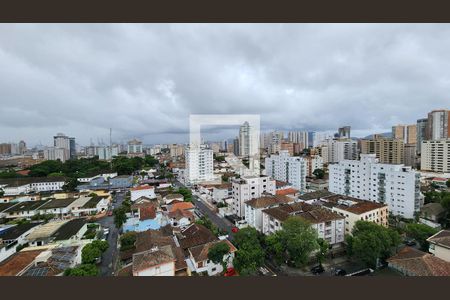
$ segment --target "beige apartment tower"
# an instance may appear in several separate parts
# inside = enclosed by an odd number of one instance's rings
[[[380,163],[391,164],[404,164],[404,144],[403,140],[397,139],[391,139],[383,137],[379,135],[374,135],[373,139],[365,139],[361,140],[361,154],[376,154],[376,158],[378,158]]]
[[[392,138],[394,139],[398,139],[402,140],[405,144],[416,144],[417,138],[417,126],[418,125],[415,124],[411,125],[397,125],[392,127]]]

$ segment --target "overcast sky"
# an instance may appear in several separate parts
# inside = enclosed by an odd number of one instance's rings
[[[354,135],[364,136],[372,133],[388,131],[396,123],[414,123],[432,109],[450,108],[450,25],[404,24],[210,24],[122,24],[114,25],[0,24],[0,142],[17,142],[23,138],[30,146],[38,143],[51,144],[53,135],[59,132],[76,137],[78,143],[83,145],[101,138],[108,142],[109,128],[113,127],[113,140],[120,141],[135,137],[142,139],[145,143],[188,142],[188,114],[261,114],[262,129],[336,130],[338,126],[351,125]],[[238,131],[234,129],[212,131],[210,138],[233,137]]]

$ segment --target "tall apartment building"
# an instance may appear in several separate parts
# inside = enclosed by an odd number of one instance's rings
[[[311,177],[313,176],[313,172],[317,169],[323,169],[323,167],[324,161],[322,157],[318,155],[309,155],[311,156],[306,156],[305,159],[307,163],[307,176]]]
[[[353,160],[358,159],[358,146],[356,141],[349,139],[328,139],[326,143],[327,149],[327,157],[328,155],[327,162],[332,163],[339,162],[343,160]]]
[[[7,155],[11,154],[11,144],[7,143],[3,143],[1,144],[0,145],[0,155]]]
[[[392,127],[392,138],[402,140],[404,144],[416,144],[417,140],[417,126],[418,125],[415,124],[411,125],[397,125]]]
[[[61,158],[61,161],[65,161],[69,159],[73,159],[76,158],[75,138],[73,138],[69,137],[62,133],[58,133],[54,138],[54,147],[57,148],[63,149],[64,155],[62,160]],[[61,150],[56,150],[55,154],[56,153],[58,153],[58,157]]]
[[[419,155],[421,152],[422,141],[426,140],[427,139],[426,137],[427,125],[428,119],[424,118],[426,119],[419,119],[417,120],[416,129],[416,150]]]
[[[250,146],[251,148],[251,137],[252,131],[251,133],[252,128],[250,126],[248,122],[244,122],[244,123],[241,127],[240,125],[239,136],[239,156],[246,157],[250,155],[251,151]]]
[[[288,132],[288,141],[297,144],[299,144],[299,147],[301,147],[301,151],[302,150],[309,147],[309,136],[308,132],[304,131],[294,131],[292,132]]]
[[[239,139],[237,138],[236,137],[233,141],[233,153],[235,156],[239,156]]]
[[[143,153],[143,151],[142,142],[136,139],[133,139],[127,143],[127,153],[130,154],[139,154]]]
[[[284,136],[283,132],[279,131],[275,131],[267,134],[267,149],[269,154],[274,154],[278,153],[281,149],[281,145],[283,141],[284,137]]]
[[[49,148],[45,148],[43,152],[45,161],[46,160],[60,160],[61,162],[65,162],[68,158],[67,149],[56,147],[47,147]]]
[[[172,157],[176,157],[183,156],[184,154],[184,145],[175,144],[171,144],[169,147],[170,152],[170,156]]]
[[[21,140],[18,145],[19,154],[24,154],[27,150],[26,144],[25,141]]]
[[[273,195],[277,194],[276,193],[276,186],[275,181],[267,176],[246,176],[236,179],[232,179],[232,195],[233,199],[232,208],[233,213],[242,218],[245,216],[245,207],[244,203],[252,199],[261,197],[265,193]]]
[[[278,155],[271,155],[270,157],[266,157],[265,160],[266,175],[267,175],[274,179],[290,183],[295,188],[303,192],[306,188],[307,162],[303,157],[295,157],[291,156],[287,150],[281,150]]]
[[[280,151],[288,151],[289,155],[293,156],[294,154],[294,143],[290,142],[282,142],[280,147]]]
[[[191,148],[187,147],[185,151],[185,167],[186,165],[185,178],[186,182],[190,184],[196,184],[202,182],[212,181],[214,179],[213,170],[213,150],[209,149],[204,145],[199,146],[201,147],[195,148]]]
[[[338,136],[339,138],[343,138],[350,139],[351,135],[350,137],[351,127],[349,126],[345,126],[338,129]]]
[[[416,168],[417,166],[417,162],[416,157],[417,149],[416,144],[405,144],[404,147],[404,163],[406,166],[410,166]]]
[[[450,139],[443,139],[441,140],[430,140],[422,142],[421,165],[421,170],[431,171],[436,172],[450,173]]]
[[[374,135],[373,139],[365,139],[361,140],[361,154],[376,154],[376,157],[379,159],[380,163],[391,164],[404,164],[404,152],[405,152],[403,140],[386,138],[380,135]]]
[[[312,140],[312,147],[318,147],[318,146],[326,144],[328,140],[332,139],[333,137],[330,133],[326,132],[312,132],[311,135],[312,136],[308,138],[311,140]]]
[[[403,165],[381,164],[374,154],[361,154],[361,159],[358,161],[344,160],[337,164],[329,165],[329,191],[335,193],[371,201],[387,204],[392,214],[406,218],[413,218],[415,213],[420,211],[423,201],[423,196],[420,192],[420,174],[410,168]]]
[[[428,113],[428,117],[426,133],[426,140],[437,140],[450,138],[450,110],[433,110],[432,112]]]

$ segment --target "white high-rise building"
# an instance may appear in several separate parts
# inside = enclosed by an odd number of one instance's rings
[[[446,173],[450,173],[450,139],[443,139],[441,140],[434,140],[422,141],[421,165],[421,170],[437,172]]]
[[[306,131],[295,131],[293,132],[288,132],[288,141],[291,142],[301,144],[301,149],[303,149],[308,148],[309,142],[308,132]]]
[[[423,201],[423,196],[420,191],[420,174],[414,171],[411,167],[407,167],[403,165],[385,164],[380,164],[375,154],[361,154],[361,160],[344,160],[336,164],[329,165],[329,191],[335,193],[353,197],[387,204],[392,214],[406,218],[413,218],[415,213],[420,211]]]
[[[353,140],[349,139],[327,139],[327,150],[328,157],[327,162],[330,163],[339,162],[343,160],[354,160],[358,159],[358,149],[357,142]]]
[[[295,156],[292,158],[287,150],[281,150],[278,155],[273,155],[265,158],[266,175],[270,176],[274,179],[290,183],[295,188],[301,191],[304,191],[306,187],[307,162],[304,158]]]
[[[232,194],[233,200],[232,209],[233,213],[240,217],[245,217],[245,208],[244,203],[249,200],[261,197],[265,193],[275,195],[276,191],[276,187],[275,180],[271,179],[267,176],[247,176],[236,179],[232,179]]]
[[[130,154],[139,154],[143,153],[143,150],[142,143],[140,140],[134,139],[130,141],[129,141],[127,145],[127,153]]]
[[[312,146],[315,147],[326,144],[327,140],[332,138],[333,137],[330,133],[326,132],[313,132],[312,135]]]
[[[65,162],[68,158],[67,149],[56,147],[48,147],[44,149],[44,159],[47,160],[58,160],[58,158],[61,162]]]
[[[60,160],[63,161],[67,160],[71,158],[75,158],[76,154],[75,143],[75,139],[69,137],[62,133],[58,133],[54,138],[54,148],[57,148],[64,149],[64,155],[63,159]],[[58,150],[59,153],[62,150]]]
[[[190,184],[195,184],[197,183],[210,181],[214,180],[213,167],[213,150],[209,149],[204,145],[202,145],[198,148],[191,148],[187,147],[185,151],[185,166],[186,164],[185,178],[186,182]]]
[[[251,148],[251,141],[250,143],[251,137],[251,131],[252,129],[247,121],[242,126],[240,126],[239,135],[239,155],[243,157],[247,157],[250,155],[251,151],[250,146]]]

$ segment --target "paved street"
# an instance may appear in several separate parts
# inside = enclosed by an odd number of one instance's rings
[[[109,247],[106,251],[102,256],[102,261],[100,267],[101,276],[112,276],[113,268],[116,262],[115,260],[118,254],[117,247],[117,241],[119,232],[116,228],[114,224],[114,216],[106,216],[98,221],[99,225],[100,223],[103,228],[109,228],[109,234],[107,239]],[[116,203],[113,203],[113,208],[120,206],[125,198],[125,193],[118,193],[114,196],[116,199]]]
[[[231,229],[234,225],[228,220],[219,216],[213,211],[198,197],[194,195],[192,195],[194,205],[195,205],[196,209],[209,218],[216,226],[222,230],[226,231],[228,235],[228,239],[231,241],[232,240],[234,235]],[[173,185],[178,188],[181,187],[186,187],[178,181],[174,179]]]

